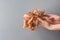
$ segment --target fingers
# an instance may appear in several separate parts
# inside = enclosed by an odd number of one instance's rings
[[[60,24],[60,16],[53,14],[47,14],[50,16],[49,19],[53,20],[54,24]]]
[[[49,30],[60,30],[60,24],[51,24],[51,25],[46,21],[43,20],[39,18],[38,19],[41,23],[42,27],[43,27]],[[56,22],[59,23],[59,22],[60,21]]]
[[[38,18],[41,23],[42,27],[43,27],[49,30],[60,30],[60,24],[51,24],[51,25],[47,22],[39,18]]]
[[[46,21],[39,18],[37,19],[41,22],[40,25],[42,25],[44,27],[49,27],[49,23]]]
[[[59,20],[60,18],[60,16],[53,14],[46,14],[51,17],[49,17],[50,19],[54,18],[54,20]]]
[[[49,30],[54,30],[54,29],[51,25],[53,24],[49,24],[47,21],[41,20],[43,19],[38,18],[41,23],[40,25],[45,28]]]

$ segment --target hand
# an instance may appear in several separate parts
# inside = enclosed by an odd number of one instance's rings
[[[39,18],[37,19],[40,20],[41,24],[39,25],[41,25],[45,28],[49,30],[60,30],[60,16],[52,14],[47,14],[50,16],[50,20],[52,18],[54,18],[54,24],[50,24],[46,21],[43,20]]]

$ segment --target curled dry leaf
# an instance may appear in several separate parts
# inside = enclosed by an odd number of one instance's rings
[[[24,21],[23,26],[24,28],[28,28],[32,30],[33,32],[36,27],[37,26],[41,25],[39,23],[40,21],[36,18],[40,18],[44,20],[45,20],[51,24],[53,21],[54,20],[50,20],[48,15],[46,15],[44,11],[36,10],[32,10],[34,11],[29,12],[24,15]]]

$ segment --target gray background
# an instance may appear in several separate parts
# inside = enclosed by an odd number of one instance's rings
[[[60,31],[50,31],[46,29],[41,27],[37,28],[34,32],[32,32],[27,29],[23,29],[23,25],[22,27],[23,21],[23,16],[26,12],[30,11],[35,8],[40,9],[45,9],[46,12],[59,14],[60,16],[60,0],[0,0],[0,40],[60,40]]]

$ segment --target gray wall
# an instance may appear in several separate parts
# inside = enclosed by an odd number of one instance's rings
[[[60,31],[50,31],[46,29],[41,27],[37,28],[34,32],[32,32],[27,29],[23,29],[23,25],[22,27],[23,21],[23,16],[25,13],[26,12],[27,12],[35,8],[41,9],[45,9],[46,11],[46,12],[59,14],[60,12],[60,0],[0,0],[0,40],[60,40]]]

